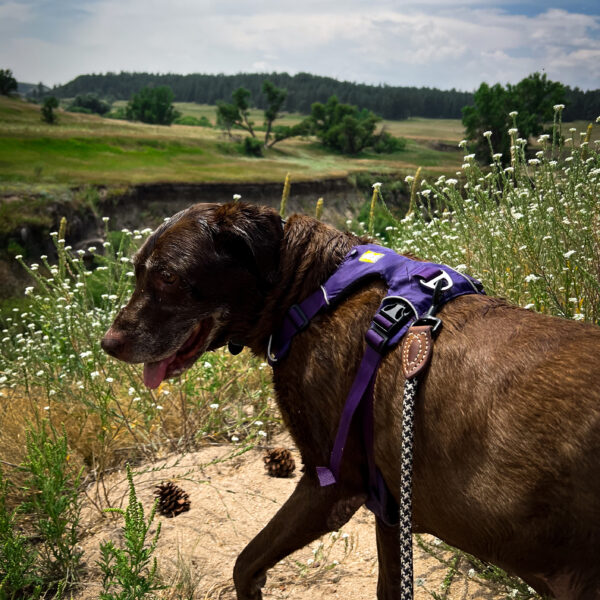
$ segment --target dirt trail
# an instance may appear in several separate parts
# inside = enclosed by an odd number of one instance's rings
[[[264,452],[256,449],[222,462],[216,462],[230,454],[232,446],[213,446],[182,456],[173,456],[155,463],[138,466],[134,480],[138,495],[148,513],[152,505],[155,485],[171,478],[190,495],[191,509],[174,518],[157,517],[163,524],[156,553],[162,578],[170,584],[170,589],[163,594],[165,598],[186,598],[234,600],[231,575],[236,556],[287,499],[298,481],[297,477],[278,479],[266,475],[262,459]],[[338,598],[353,600],[373,599],[376,595],[377,564],[373,516],[363,507],[339,534],[329,535],[288,557],[269,572],[263,598],[304,600]],[[118,544],[121,540],[121,520],[100,517],[97,510],[85,507],[82,517],[87,534],[82,543],[89,576],[76,600],[90,600],[99,596],[101,577],[95,563],[99,557],[99,542],[110,538]],[[449,568],[414,544],[415,556],[416,600],[432,599],[430,591],[439,593]],[[494,600],[507,597],[465,576],[470,567],[463,558],[445,598]],[[113,506],[126,507],[128,489],[124,471],[113,475],[105,481]],[[291,440],[281,436],[274,444],[290,447]],[[300,464],[298,453],[294,452],[296,464]]]

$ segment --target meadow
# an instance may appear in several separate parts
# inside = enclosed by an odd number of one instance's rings
[[[75,593],[90,571],[78,547],[85,532],[77,526],[83,503],[101,510],[109,500],[105,481],[126,463],[143,473],[146,461],[181,454],[211,444],[222,444],[231,458],[257,445],[268,445],[282,428],[266,363],[246,352],[232,358],[223,351],[206,354],[182,378],[165,382],[154,392],[143,387],[140,368],[114,361],[102,352],[98,342],[119,308],[126,302],[133,285],[131,255],[148,234],[149,230],[112,232],[107,221],[104,247],[94,251],[95,268],[90,270],[64,240],[66,222],[52,235],[59,259],[52,265],[45,256],[33,265],[17,258],[35,283],[25,291],[30,303],[27,309],[16,308],[3,318],[0,359],[0,593],[9,598],[27,597],[64,598]],[[523,308],[600,325],[600,148],[597,127],[585,127],[558,144],[549,136],[539,137],[536,157],[525,157],[523,140],[513,135],[513,154],[507,166],[490,148],[490,166],[480,167],[465,150],[456,152],[455,174],[413,169],[404,181],[411,191],[411,207],[405,215],[395,215],[386,207],[387,188],[374,181],[371,206],[346,226],[394,248],[446,264],[479,278],[489,294],[500,295]],[[144,175],[141,140],[153,139],[171,149],[173,129],[101,120],[88,116],[60,114],[64,124],[49,131],[30,116],[31,106],[2,103],[2,109],[15,111],[13,136],[3,122],[2,139],[49,140],[59,158],[61,143],[77,134],[83,145],[81,163],[102,156],[95,144],[122,146],[127,141],[133,156],[122,160],[141,160],[138,175]],[[138,512],[134,488],[129,495],[130,512],[116,515],[126,520],[121,544],[137,543],[136,570],[122,562],[121,567],[149,584],[161,585],[150,556],[161,540],[148,534],[147,517]],[[471,558],[462,576],[493,580],[500,593],[525,600],[534,596],[529,587]],[[117,583],[118,560],[106,549],[106,598],[168,597],[166,591],[146,586],[148,592],[118,596],[125,583]],[[298,139],[284,148],[288,165],[296,164],[302,151],[315,160],[310,144]],[[205,134],[190,126],[176,142],[188,150]],[[445,140],[460,143],[456,122],[444,123]],[[270,170],[271,158],[260,160],[265,177],[278,178]],[[447,570],[455,576],[460,551],[454,551]],[[406,135],[418,135],[417,123],[404,123]],[[207,143],[219,144],[215,130],[207,130]],[[91,167],[84,164],[74,176],[89,177]],[[354,168],[366,161],[372,169],[371,158],[354,159]],[[432,597],[448,597],[446,589],[432,591]],[[244,165],[251,160],[234,156],[233,163]],[[429,135],[429,122],[423,122],[423,140]],[[1,161],[10,159],[3,146]]]
[[[439,131],[434,132],[436,123],[430,124],[431,138],[409,135],[414,124],[406,121],[408,145],[404,151],[386,155],[364,153],[352,158],[327,151],[311,139],[289,139],[268,150],[264,158],[250,158],[243,155],[218,129],[183,125],[157,126],[103,118],[97,116],[58,111],[59,121],[56,126],[41,123],[38,106],[2,97],[0,101],[0,189],[13,189],[20,184],[46,185],[59,184],[127,185],[164,181],[193,182],[265,182],[282,181],[288,172],[297,180],[341,177],[353,172],[381,172],[396,173],[402,170],[412,170],[421,165],[434,172],[452,172],[460,166],[460,154],[454,146],[461,139],[460,122],[441,121]],[[182,103],[175,106],[184,114],[215,121],[215,107]],[[431,141],[439,139],[453,142],[454,148],[440,150],[432,147]],[[402,137],[403,123],[385,123],[387,129]],[[301,115],[285,115],[278,123],[291,124],[300,121]],[[253,111],[252,118],[261,125],[263,118],[260,111]]]

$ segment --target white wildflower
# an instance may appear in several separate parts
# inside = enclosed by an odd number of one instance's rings
[[[209,405],[210,408],[214,410],[218,409],[219,408],[219,404],[217,403],[213,403]]]
[[[540,277],[534,274],[528,274],[524,279],[524,281],[528,283],[530,282],[534,282],[540,279]]]
[[[488,131],[490,130],[483,132],[483,136],[489,139],[492,135],[492,131]]]
[[[238,201],[240,200],[242,196],[239,194],[233,194],[233,199],[234,201]]]
[[[379,190],[381,187],[382,183],[380,182],[376,182],[372,184],[372,188],[375,190]]]
[[[518,115],[518,111],[511,111],[509,114],[509,116],[512,118],[514,118]]]
[[[569,250],[563,254],[563,257],[566,259],[568,259],[577,251],[573,250]]]
[[[565,105],[563,104],[557,104],[553,106],[553,110],[556,111],[562,111],[565,107]]]

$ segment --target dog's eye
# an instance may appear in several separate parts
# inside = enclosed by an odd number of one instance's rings
[[[172,284],[176,281],[177,277],[176,275],[168,271],[165,270],[160,273],[161,278],[165,284]]]

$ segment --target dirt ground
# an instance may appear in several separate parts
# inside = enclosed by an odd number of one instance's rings
[[[190,510],[173,518],[156,517],[154,527],[160,520],[162,527],[156,553],[160,575],[170,586],[160,596],[171,599],[235,600],[231,572],[237,555],[286,500],[296,485],[299,475],[284,479],[268,477],[263,462],[264,450],[255,449],[233,458],[227,458],[231,453],[232,445],[207,447],[190,454],[169,457],[156,463],[137,466],[134,479],[138,496],[148,515],[153,502],[155,485],[172,479],[190,495]],[[353,600],[373,599],[376,595],[377,563],[373,515],[362,508],[339,533],[328,535],[284,560],[270,571],[263,593],[265,599],[304,600],[338,598]],[[449,566],[414,543],[415,600],[431,599],[436,592],[441,598],[494,600],[508,596],[475,576],[464,558],[459,561],[457,572],[451,577],[449,588],[443,591],[443,582],[450,577]],[[85,534],[82,544],[88,576],[76,600],[90,600],[98,597],[101,590],[101,577],[97,564],[100,542],[110,538],[118,545],[122,540],[122,519],[103,516],[91,505],[85,507],[82,516]],[[128,487],[124,471],[112,475],[105,482],[111,505],[126,508]],[[280,436],[272,445],[290,447],[299,468],[301,462],[288,437]],[[437,552],[436,539],[426,536],[427,543]],[[439,550],[440,558],[448,560],[452,554]]]

